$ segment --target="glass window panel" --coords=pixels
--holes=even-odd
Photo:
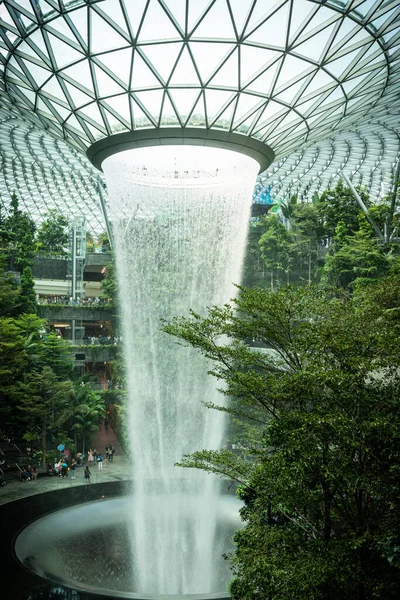
[[[68,109],[66,109],[62,106],[58,104],[53,104],[54,107],[56,111],[60,116],[62,121],[64,121],[68,118],[71,113],[72,112]]]
[[[87,60],[84,60],[74,65],[63,70],[63,73],[75,81],[80,84],[94,94],[92,79],[90,68]]]
[[[142,47],[143,52],[149,60],[149,62],[153,65],[155,69],[163,79],[165,82],[169,78],[183,44],[180,42],[174,42],[170,43],[164,44],[147,45]]]
[[[28,42],[31,41],[42,51],[48,59],[48,55],[47,48],[43,39],[42,33],[40,29],[38,29],[35,31],[27,38]],[[29,51],[27,51],[28,55],[32,53],[32,49]]]
[[[77,51],[67,44],[60,40],[56,37],[49,33],[48,35],[50,44],[55,57],[58,68],[63,68],[69,64],[81,60],[83,57],[82,53]]]
[[[239,37],[242,32],[253,1],[251,0],[228,0],[234,17],[234,20]]]
[[[232,23],[231,17],[226,4],[225,0],[216,0],[215,3],[201,22],[192,35],[193,38],[223,39],[236,40],[236,37]]]
[[[205,127],[205,120],[204,99],[202,93],[194,109],[188,122],[188,125],[198,126]]]
[[[188,32],[190,32],[198,21],[201,16],[209,4],[211,0],[196,0],[196,2],[188,2]]]
[[[119,0],[108,0],[105,2],[99,3],[99,8],[110,17],[110,19],[114,21],[124,32],[128,34],[128,31],[125,19],[120,6]]]
[[[57,77],[53,77],[42,87],[42,91],[47,93],[59,99],[64,102],[68,102],[59,83]]]
[[[276,89],[279,89],[286,84],[294,80],[301,78],[310,68],[310,64],[296,57],[290,55],[286,55],[283,64],[281,71],[280,71],[276,85]]]
[[[199,89],[191,89],[170,89],[170,95],[173,101],[182,120],[185,120],[188,115],[196,102],[199,95]]]
[[[52,76],[51,72],[33,63],[29,63],[29,65],[28,69],[31,75],[35,81],[37,86],[39,87]]]
[[[60,33],[67,38],[76,43],[77,43],[77,39],[70,28],[66,22],[63,18],[59,18],[52,21],[50,25],[46,26],[46,30],[50,32],[52,29]]]
[[[240,67],[241,85],[244,85],[248,80],[252,78],[264,67],[275,58],[279,55],[275,51],[246,45],[242,45],[240,48],[240,57],[241,55]]]
[[[355,50],[341,57],[340,58],[328,63],[325,68],[334,76],[339,79],[345,70],[347,69],[351,62],[357,55],[359,51]]]
[[[86,45],[88,45],[88,21],[87,17],[89,8],[85,7],[71,12],[69,15],[71,19],[79,34],[83,40]]]
[[[125,90],[117,83],[97,65],[94,65],[94,69],[98,88],[100,97],[105,97],[118,94]]]
[[[235,107],[236,103],[234,100],[223,112],[213,124],[213,127],[216,127],[225,129],[229,129],[231,124],[232,119],[233,111]]]
[[[205,96],[206,106],[208,121],[212,121],[220,110],[232,99],[232,92],[228,91],[212,90],[205,90]]]
[[[133,112],[134,120],[135,124],[135,128],[148,127],[153,125],[148,116],[144,113],[140,107],[132,98],[131,100],[131,104]]]
[[[149,67],[142,58],[138,52],[135,52],[133,59],[133,67],[131,85],[132,90],[139,89],[149,87],[162,87],[159,81]]]
[[[128,0],[123,0],[124,6],[129,19],[130,24],[132,31],[133,36],[136,37],[137,35],[138,28],[140,24],[146,4],[148,3],[148,0],[134,0],[136,1]]]
[[[219,70],[214,77],[210,80],[209,85],[214,86],[228,87],[230,88],[237,89],[239,76],[238,50],[236,49]]]
[[[170,82],[173,85],[200,85],[200,82],[195,70],[192,60],[186,47],[185,47],[180,57],[171,79]]]
[[[292,10],[290,26],[290,44],[299,35],[304,27],[306,22],[310,15],[317,7],[310,4],[309,0],[297,0],[292,3]]]
[[[68,82],[65,82],[65,85],[69,94],[70,94],[73,103],[74,103],[75,107],[79,107],[87,104],[92,102],[93,98],[72,85]]]
[[[145,108],[148,113],[158,122],[160,114],[161,108],[161,104],[163,97],[164,92],[160,89],[161,90],[155,90],[140,92],[136,92],[135,96],[141,103]]]
[[[291,104],[293,102],[296,95],[304,84],[304,79],[303,79],[288,88],[284,91],[280,93],[274,95],[276,99],[277,99],[283,102]]]
[[[250,36],[246,38],[246,41],[284,48],[286,43],[286,39],[289,13],[289,3],[287,3],[264,23],[253,32]]]
[[[164,3],[170,11],[180,27],[185,32],[186,7],[186,0],[164,0]]]
[[[198,69],[204,83],[216,69],[227,55],[234,47],[232,44],[228,43],[196,42],[191,42],[190,47],[195,63]]]
[[[90,12],[91,16],[91,42],[90,46],[91,52],[95,54],[98,53],[127,46],[127,41],[121,36],[101,17],[93,10]]]
[[[244,93],[240,93],[234,118],[236,123],[244,117],[246,116],[249,111],[255,110],[258,105],[266,101],[259,98],[260,97]]]
[[[248,86],[248,90],[258,92],[264,94],[268,96],[270,92],[272,84],[274,80],[277,70],[281,63],[281,60],[279,60],[251,83]]]
[[[325,50],[327,44],[335,26],[333,23],[332,25],[325,29],[321,32],[316,34],[306,41],[300,44],[294,48],[295,52],[304,56],[314,61],[320,59]]]
[[[163,39],[182,39],[176,28],[165,12],[158,3],[157,0],[150,0],[150,4],[145,16],[144,21],[140,29],[138,36],[138,43],[142,43],[146,41],[153,41]]]
[[[160,119],[161,125],[166,126],[173,126],[180,125],[179,121],[167,94],[165,94],[162,112]]]
[[[103,54],[96,58],[104,65],[117,77],[129,87],[129,80],[131,64],[132,54],[132,49],[130,48],[116,51],[107,54]]]
[[[130,127],[130,120],[131,122],[128,96],[126,93],[121,95],[112,97],[106,100],[104,105],[110,106],[115,111],[127,122]]]

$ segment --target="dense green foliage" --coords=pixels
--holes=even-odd
[[[50,210],[48,213],[48,217],[44,220],[37,231],[36,242],[36,247],[37,251],[49,254],[65,255],[68,244],[68,229],[67,231],[68,222],[65,216],[55,210]]]
[[[235,577],[231,589],[233,600],[364,600],[397,598],[400,592],[399,556],[400,522],[397,506],[400,481],[399,328],[400,278],[394,275],[350,297],[344,293],[336,297],[328,296],[321,287],[282,288],[275,293],[241,288],[239,299],[231,306],[210,309],[205,319],[193,313],[190,318],[178,318],[165,327],[166,331],[198,349],[212,362],[211,373],[225,384],[223,393],[230,397],[229,408],[214,406],[231,414],[244,422],[242,438],[247,437],[247,450],[240,456],[227,450],[198,452],[182,459],[181,466],[200,468],[227,476],[241,482],[240,494],[246,504],[241,513],[247,525],[236,533],[237,552],[231,559]],[[251,350],[244,341],[252,338],[263,343],[268,350],[263,352]]]

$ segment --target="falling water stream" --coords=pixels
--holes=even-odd
[[[224,413],[204,408],[203,402],[223,403],[214,378],[207,375],[207,362],[195,350],[179,346],[176,341],[161,331],[161,320],[188,314],[190,309],[203,315],[208,306],[223,304],[235,295],[234,283],[239,282],[250,213],[252,191],[259,166],[253,159],[231,151],[211,148],[186,146],[169,146],[127,151],[107,158],[103,164],[109,191],[110,217],[113,227],[121,309],[123,341],[129,392],[128,415],[135,497],[132,507],[132,555],[136,592],[156,594],[180,594],[211,593],[227,586],[216,566],[224,549],[224,542],[219,538],[216,518],[219,493],[219,480],[200,471],[175,467],[182,456],[196,450],[221,448],[224,442]]]

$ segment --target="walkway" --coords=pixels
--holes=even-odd
[[[78,486],[84,485],[84,467],[76,468],[76,479],[72,480],[70,474],[68,478],[52,477],[43,475],[35,481],[21,482],[18,479],[8,482],[6,486],[0,489],[0,505],[22,498],[47,492]],[[91,480],[91,484],[100,483],[110,481],[121,481],[130,479],[130,472],[127,458],[122,454],[122,450],[113,430],[109,426],[106,432],[103,425],[93,439],[93,447],[102,452],[105,460],[105,445],[112,444],[116,449],[113,462],[103,460],[103,470],[99,471],[97,466],[91,468],[92,475]]]

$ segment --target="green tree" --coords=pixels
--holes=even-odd
[[[66,249],[68,245],[68,229],[67,231],[68,222],[65,216],[60,213],[56,210],[50,210],[46,219],[43,221],[38,230],[36,239],[37,247],[37,251],[47,253],[61,255],[66,255]]]
[[[9,316],[14,316],[18,293],[18,286],[15,280],[10,275],[5,272],[6,254],[0,254],[0,315],[4,317]]]
[[[267,228],[258,241],[258,245],[260,249],[262,258],[266,267],[270,272],[270,282],[271,290],[274,290],[274,275],[279,272],[285,272],[288,281],[291,262],[291,248],[292,238],[291,234],[279,220],[276,215],[271,215],[266,218]]]
[[[18,408],[26,415],[26,419],[32,428],[32,421],[40,427],[41,434],[42,466],[46,467],[47,433],[49,428],[53,429],[63,403],[67,398],[71,399],[74,394],[74,386],[70,380],[60,381],[55,373],[49,366],[45,366],[40,372],[33,372],[28,375],[26,383],[20,383],[18,389],[18,397],[19,403]]]
[[[364,278],[380,278],[390,270],[390,260],[387,253],[389,248],[380,244],[374,235],[371,227],[361,212],[359,218],[360,228],[352,235],[346,234],[347,227],[343,222],[339,222],[336,228],[336,232],[330,252],[327,254],[322,276],[323,281],[332,285],[345,288]]]
[[[181,341],[197,348],[213,363],[211,374],[225,382],[224,394],[230,397],[230,407],[210,405],[227,412],[250,427],[253,440],[242,458],[226,450],[200,451],[182,459],[180,466],[198,468],[232,478],[240,483],[239,493],[245,503],[242,514],[246,526],[235,535],[236,553],[230,557],[234,574],[231,590],[233,600],[351,600],[396,599],[400,590],[400,575],[397,549],[400,545],[400,519],[397,505],[400,480],[400,417],[398,392],[400,381],[398,340],[399,319],[390,308],[398,301],[400,277],[393,276],[390,282],[385,279],[351,299],[348,295],[326,296],[319,287],[281,288],[275,293],[241,288],[235,307],[211,308],[205,319],[193,313],[190,318],[177,318],[163,328]],[[250,338],[258,339],[269,349],[265,352],[250,350],[243,341]],[[382,297],[387,299],[385,307],[378,302]]]
[[[32,314],[36,313],[36,295],[34,287],[34,281],[30,267],[25,267],[22,273],[19,292],[18,299],[19,307],[19,311],[22,313]]]
[[[34,239],[36,230],[36,226],[32,219],[27,214],[20,210],[18,198],[14,192],[11,198],[10,204],[11,208],[11,213],[5,221],[5,228],[8,233],[8,250],[12,255],[14,260],[14,264],[21,272],[26,267],[32,267],[34,261],[35,245]]]
[[[323,192],[320,199],[320,209],[327,237],[334,238],[336,227],[340,221],[345,224],[347,234],[357,231],[359,227],[359,215],[361,210],[354,197],[350,189],[345,186],[340,180],[334,189],[329,189]],[[368,195],[364,190],[358,189],[359,195],[368,209],[371,205]]]
[[[101,422],[105,414],[105,407],[104,402],[100,395],[90,388],[90,384],[86,384],[77,391],[77,399],[79,403],[71,416],[73,420],[71,428],[74,432],[76,440],[76,432],[80,435],[82,446],[82,452],[85,453],[87,439],[90,434],[98,430],[100,422]]]

